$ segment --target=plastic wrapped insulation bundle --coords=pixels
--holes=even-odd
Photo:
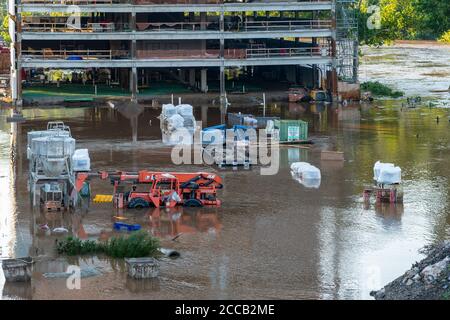
[[[321,181],[321,170],[316,167],[308,163],[304,162],[296,162],[291,165],[291,171],[292,177],[304,186],[308,188],[319,188]]]

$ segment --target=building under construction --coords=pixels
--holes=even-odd
[[[339,94],[339,83],[357,83],[357,38],[354,0],[116,0],[9,0],[11,47],[11,93],[13,101],[20,106],[22,99],[22,87],[25,82],[40,82],[44,85],[65,81],[82,84],[93,83],[119,87],[130,92],[131,99],[135,100],[141,91],[157,83],[168,81],[181,83],[191,90],[201,92],[219,92],[224,95],[232,82],[234,86],[250,87],[253,82],[287,87],[295,85],[327,90],[335,97]]]

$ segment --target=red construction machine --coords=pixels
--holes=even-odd
[[[104,180],[110,178],[111,182],[114,186],[113,199],[113,203],[116,208],[122,208],[126,207],[130,208],[161,207],[174,207],[178,205],[197,207],[209,205],[216,206],[220,206],[221,202],[216,198],[217,190],[222,188],[222,180],[218,175],[204,172],[191,173],[169,172],[158,172],[144,170],[137,172],[124,172],[120,171],[114,172],[101,171],[97,173],[91,173],[81,172],[77,173],[76,182],[76,190],[80,191],[85,181],[93,177],[97,177]]]

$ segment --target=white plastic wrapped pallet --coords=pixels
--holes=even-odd
[[[181,115],[183,117],[192,117],[193,115],[193,109],[192,105],[186,104],[181,104],[176,107],[177,113]]]
[[[177,129],[182,128],[184,125],[184,119],[181,115],[177,114],[174,115],[168,118],[167,123],[168,121],[168,129],[169,131],[173,131]]]
[[[162,133],[162,140],[164,144],[173,145],[189,145],[193,143],[193,134],[187,128],[181,127],[174,130],[169,134]]]
[[[398,167],[385,166],[381,168],[377,181],[377,183],[382,184],[397,184],[401,183],[401,169],[402,168]]]
[[[296,162],[291,165],[291,169],[293,173],[297,174],[301,178],[305,180],[320,180],[321,178],[321,170],[316,167],[308,163],[304,162]]]
[[[384,168],[393,168],[394,166],[394,164],[390,163],[383,163],[379,161],[377,161],[374,166],[373,170],[374,172],[374,180],[377,181],[381,171]]]
[[[177,108],[172,104],[163,104],[162,107],[162,113],[163,117],[169,118],[174,115],[177,114]]]
[[[183,126],[187,129],[193,132],[195,128],[196,124],[195,122],[195,118],[192,116],[184,116],[183,119],[184,119]]]
[[[90,171],[90,159],[88,149],[77,149],[72,157],[73,165],[73,170],[76,171]]]

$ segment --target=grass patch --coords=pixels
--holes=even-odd
[[[384,96],[388,97],[397,98],[404,96],[404,92],[400,91],[396,91],[385,85],[377,81],[374,82],[370,81],[369,82],[365,82],[361,84],[361,90],[365,91],[369,91],[375,96]]]
[[[90,84],[85,85],[79,84],[70,84],[62,83],[59,88],[54,84],[48,84],[44,85],[36,84],[30,85],[23,88],[23,96],[30,99],[34,99],[54,97],[79,98],[111,97],[118,97],[129,96],[131,93],[126,89],[121,88],[117,86],[112,86],[112,87],[102,84],[97,85],[97,95],[95,95],[95,88]],[[161,82],[159,83],[151,83],[148,88],[140,88],[137,96],[167,95],[172,94],[191,93],[193,92],[181,84],[169,82]]]
[[[159,250],[160,246],[158,239],[153,237],[145,231],[141,230],[142,231],[135,232],[128,236],[120,236],[111,238],[105,242],[99,242],[90,240],[84,241],[70,236],[63,240],[58,242],[56,249],[59,254],[75,255],[94,254],[102,253],[115,258],[125,258],[148,257],[156,257],[160,254]]]

